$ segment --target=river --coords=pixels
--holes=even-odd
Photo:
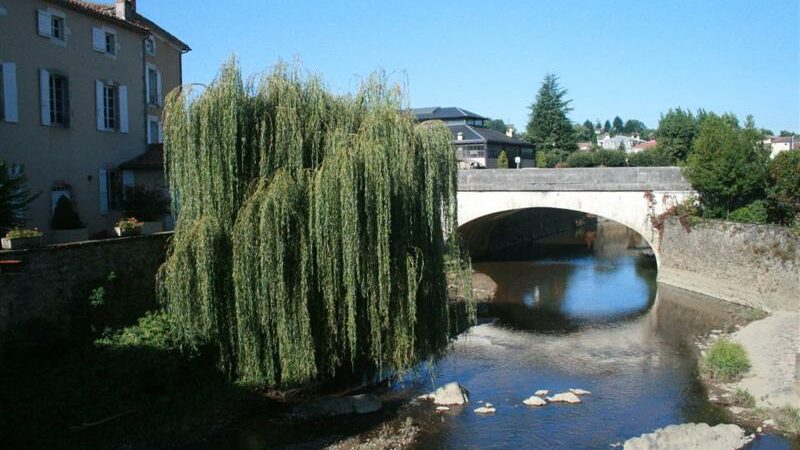
[[[410,416],[420,430],[414,449],[496,449],[602,449],[667,425],[689,422],[725,423],[725,411],[707,401],[707,394],[698,379],[693,337],[718,329],[728,331],[747,313],[740,308],[657,286],[655,261],[630,248],[633,235],[621,226],[601,221],[591,233],[579,233],[551,240],[546,257],[517,261],[486,261],[474,264],[475,269],[492,277],[498,285],[494,301],[484,310],[479,323],[456,340],[448,354],[393,385],[388,394],[406,400],[376,421],[335,420],[287,427],[277,440],[275,430],[266,430],[266,423],[257,419],[241,424],[214,441],[242,448],[312,448],[326,441],[325,435],[348,436],[377,426],[383,421],[400,421]],[[409,400],[453,380],[470,390],[470,404],[437,414],[432,404]],[[592,392],[579,405],[551,404],[537,408],[523,406],[522,401],[541,388],[555,393],[578,387]],[[766,435],[754,440],[749,449],[791,449],[793,443],[779,436]],[[477,415],[472,411],[484,402],[491,402],[497,410],[494,415]]]

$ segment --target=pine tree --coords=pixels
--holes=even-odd
[[[611,124],[609,120],[606,120],[604,125],[603,127],[603,131],[607,133],[611,130]]]
[[[622,119],[618,116],[616,116],[613,121],[613,130],[617,133],[621,133],[623,132],[624,124]]]
[[[566,115],[573,109],[569,107],[570,100],[565,99],[568,90],[559,87],[558,78],[555,74],[547,74],[544,79],[536,97],[536,101],[530,106],[531,112],[526,131],[526,138],[540,150],[556,148],[571,151],[577,149],[573,127]]]

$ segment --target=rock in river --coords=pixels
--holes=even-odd
[[[551,397],[548,397],[547,401],[554,402],[564,402],[573,404],[581,402],[580,398],[575,394],[571,392],[565,392],[559,393]]]
[[[549,394],[549,390],[543,389],[541,390],[537,390],[534,394],[535,396],[542,397],[546,396]]]
[[[473,411],[478,414],[492,414],[496,412],[495,408],[491,406],[484,406],[477,408]]]
[[[592,393],[589,391],[577,388],[576,389],[570,388],[569,391],[574,394],[577,395],[589,395]]]
[[[742,428],[732,424],[722,424],[712,427],[704,423],[688,423],[679,425],[671,425],[626,441],[624,445],[624,450],[733,450],[741,448],[752,440],[752,436],[747,436]]]
[[[523,400],[523,404],[527,405],[528,406],[541,406],[546,405],[546,401],[540,397],[536,395],[535,395]]]
[[[378,411],[382,408],[381,400],[373,394],[360,394],[351,396],[323,398],[299,405],[294,408],[296,412],[308,417],[321,416],[332,416],[356,413],[357,414],[366,414]]]
[[[469,392],[457,382],[451,382],[437,389],[433,392],[419,397],[423,399],[431,400],[438,405],[461,405],[469,402]]]

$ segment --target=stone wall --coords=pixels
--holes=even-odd
[[[666,222],[660,246],[659,282],[721,299],[770,311],[781,310],[800,311],[800,234],[779,226],[741,224],[721,221],[701,220],[692,224],[688,233],[674,216]]]
[[[0,346],[18,339],[26,343],[37,341],[51,342],[68,338],[80,338],[99,331],[97,327],[126,325],[133,322],[146,311],[156,306],[154,279],[158,268],[164,260],[166,247],[172,233],[160,233],[155,235],[45,246],[38,249],[0,252],[0,261],[16,260],[22,262],[11,272],[0,273]],[[89,297],[93,290],[102,286],[105,291],[105,303],[100,307],[89,307]],[[109,275],[112,271],[114,275],[109,281]]]

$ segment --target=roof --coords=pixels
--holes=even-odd
[[[118,17],[115,13],[115,6],[107,4],[78,0],[47,0],[51,3],[83,13],[127,28],[132,31],[144,34],[148,33],[147,29],[137,24]]]
[[[124,163],[120,164],[119,169],[163,169],[163,144],[149,144],[146,152]]]
[[[636,145],[636,146],[632,147],[632,149],[643,150],[654,148],[658,145],[656,140],[651,140],[649,141],[643,142]]]
[[[185,52],[191,50],[188,45],[158,25],[135,11],[131,20],[124,19],[116,15],[116,4],[90,2],[83,0],[49,0],[50,2],[112,22],[143,34],[148,33],[157,34],[165,39]]]
[[[772,143],[783,143],[800,142],[800,138],[799,138],[792,136],[775,136],[770,138]]]
[[[412,111],[418,121],[433,120],[464,119],[470,118],[479,119],[487,119],[487,118],[467,110],[456,107],[427,107],[423,108],[414,108]]]
[[[477,127],[466,125],[449,125],[453,137],[453,141],[461,144],[481,143],[498,144],[529,147],[533,148],[534,145],[516,138],[510,137],[503,133],[493,129],[481,127]],[[458,133],[462,133],[462,140],[457,140]]]

